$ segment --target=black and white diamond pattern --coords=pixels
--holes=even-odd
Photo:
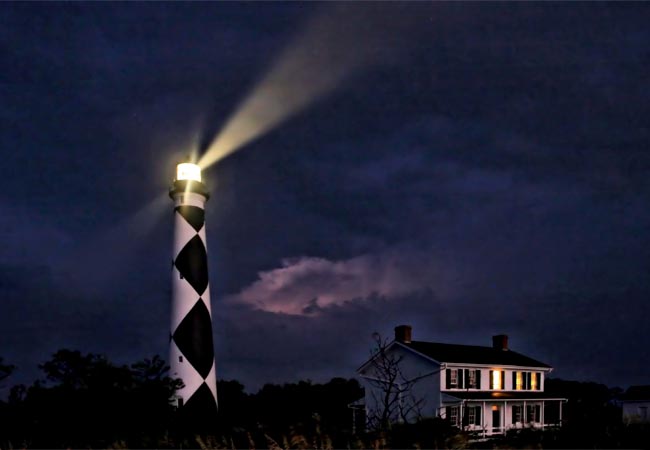
[[[177,256],[174,263],[180,274],[194,289],[200,296],[204,293],[208,283],[207,260],[207,255],[204,244],[198,233],[188,241]]]
[[[214,356],[212,337],[212,325],[209,311],[201,298],[185,316],[173,334],[172,339],[186,359],[190,362],[203,378],[207,377],[212,367]]]
[[[181,378],[185,386],[176,394],[183,399],[183,409],[187,412],[201,410],[200,414],[210,414],[217,409],[216,380],[207,263],[207,255],[205,242],[204,209],[197,206],[197,194],[193,194],[193,204],[181,204],[175,207],[175,234],[173,270],[173,296],[170,353],[170,363],[172,376]],[[205,200],[201,195],[199,205]]]

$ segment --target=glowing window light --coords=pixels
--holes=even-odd
[[[522,390],[523,388],[523,373],[521,372],[516,372],[516,390]]]
[[[501,389],[501,371],[496,370],[493,372],[492,389]]]
[[[188,180],[201,182],[201,170],[199,166],[195,164],[189,163],[182,163],[177,165],[177,174],[176,181]]]
[[[535,373],[530,373],[531,381],[530,386],[531,384],[531,390],[536,390],[537,388],[537,374]]]

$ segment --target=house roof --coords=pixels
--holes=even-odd
[[[645,401],[650,400],[650,385],[639,385],[637,386],[630,386],[626,391],[621,397],[622,400],[633,401]]]
[[[492,347],[452,344],[417,341],[412,341],[407,343],[401,342],[400,343],[439,362],[452,363],[477,364],[489,364],[509,366],[520,366],[531,367],[550,368],[551,366],[511,350],[506,350],[496,349]]]

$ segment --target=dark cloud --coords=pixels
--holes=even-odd
[[[488,345],[491,334],[507,332],[514,347],[556,366],[556,375],[624,385],[641,382],[650,346],[644,328],[648,318],[648,173],[649,57],[648,6],[641,4],[534,4],[399,3],[368,5],[370,21],[351,13],[338,36],[355,36],[355,19],[373,63],[340,78],[334,92],[206,171],[213,194],[206,211],[218,367],[223,377],[240,379],[251,387],[305,377],[350,376],[367,355],[374,330],[389,335],[396,323],[412,322],[416,338]],[[0,354],[27,374],[52,351],[64,346],[103,352],[115,359],[128,360],[166,352],[169,293],[167,280],[172,228],[163,201],[175,161],[211,139],[315,14],[328,14],[327,5],[255,3],[13,4],[0,12],[0,141],[3,151],[0,227],[6,242],[0,249],[3,339]],[[357,55],[359,42],[351,38],[348,47],[319,42],[334,68],[338,55]],[[387,17],[398,24],[377,37],[375,26]]]

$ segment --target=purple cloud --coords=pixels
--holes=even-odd
[[[450,286],[447,271],[442,269],[433,256],[421,251],[401,251],[405,249],[392,248],[379,253],[362,255],[344,260],[331,260],[315,257],[301,257],[293,259],[283,259],[281,267],[258,273],[258,279],[234,295],[228,297],[228,302],[241,302],[268,312],[296,315],[316,315],[324,309],[343,304],[353,300],[366,299],[371,297],[386,298],[393,298],[432,288],[443,291]]]

